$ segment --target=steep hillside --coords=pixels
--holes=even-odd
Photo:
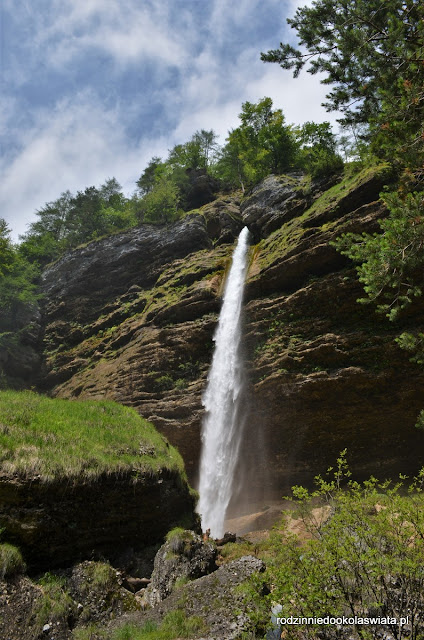
[[[335,178],[328,184],[312,184],[301,175],[269,177],[240,203],[236,198],[221,198],[169,226],[145,226],[92,243],[66,255],[44,272],[43,347],[45,360],[40,381],[42,389],[60,397],[110,398],[131,406],[155,424],[182,453],[191,481],[196,482],[202,412],[201,397],[206,381],[223,285],[235,238],[244,224],[248,225],[252,236],[251,259],[246,292],[245,348],[248,390],[246,401],[248,426],[241,466],[249,470],[250,489],[256,488],[258,497],[280,496],[293,482],[306,481],[332,463],[341,449],[348,446],[348,458],[357,473],[386,475],[415,469],[424,461],[421,452],[424,436],[413,427],[418,413],[424,405],[424,375],[393,342],[400,329],[356,302],[361,293],[353,267],[328,243],[344,231],[377,231],[379,218],[386,214],[378,194],[391,177],[386,165],[358,173]],[[412,327],[418,320],[410,315],[406,320]]]

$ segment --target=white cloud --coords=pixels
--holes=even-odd
[[[53,112],[40,113],[37,123],[26,137],[26,143],[10,165],[2,168],[3,178],[0,184],[0,215],[5,218],[13,229],[15,238],[26,231],[26,225],[34,219],[34,211],[46,202],[56,199],[63,190],[77,191],[93,184],[98,185],[113,175],[122,183],[126,182],[128,175],[138,171],[138,177],[151,156],[150,150],[163,149],[163,142],[159,139],[152,144],[146,140],[142,147],[130,148],[120,121],[120,113],[106,110],[88,93],[83,93],[70,99],[59,102]]]
[[[103,52],[111,56],[117,65],[137,63],[146,57],[170,65],[184,64],[187,54],[187,34],[173,28],[168,15],[167,4],[162,2],[140,3],[129,0],[74,0],[72,5],[55,2],[56,9],[50,25],[39,32],[37,39],[39,48],[48,47],[48,64],[58,68],[71,63],[94,50]],[[180,13],[185,19],[187,30],[193,26],[188,12],[183,8]]]
[[[288,123],[299,124],[307,120],[335,120],[334,114],[328,114],[320,106],[326,92],[318,77],[303,72],[297,80],[277,66],[260,62],[260,51],[279,46],[279,33],[287,34],[282,13],[290,5],[291,14],[297,2],[290,0],[280,9],[281,0],[240,0],[233,6],[226,0],[210,0],[200,14],[189,10],[201,0],[85,0],[51,0],[51,11],[38,16],[33,4],[21,5],[19,17],[23,20],[33,15],[37,28],[32,39],[24,44],[32,54],[22,72],[21,84],[31,75],[53,67],[65,84],[71,68],[79,71],[77,91],[71,96],[69,86],[58,94],[54,107],[31,108],[31,117],[25,118],[26,104],[11,94],[0,101],[0,113],[7,124],[0,128],[0,134],[8,129],[11,149],[0,162],[3,178],[0,184],[0,215],[8,220],[16,235],[25,232],[27,223],[34,220],[34,211],[46,202],[55,199],[67,188],[74,192],[93,184],[98,185],[108,177],[115,176],[128,194],[134,189],[136,180],[153,155],[166,157],[168,150],[178,143],[185,142],[198,129],[215,129],[223,145],[228,130],[239,125],[238,114],[244,101],[255,101],[270,95],[276,108],[282,108]],[[154,61],[150,84],[131,94],[113,83],[121,72],[140,68],[146,60]],[[281,12],[281,23],[269,42],[266,33],[258,43],[245,36],[266,9]],[[103,69],[99,78],[84,77],[84,62],[95,51],[107,53],[113,62]],[[95,82],[109,82],[115,98],[107,103],[100,98],[101,92]],[[178,69],[173,82],[164,82],[174,67]],[[160,133],[153,138],[153,125]],[[10,0],[6,0],[6,6],[13,10]]]

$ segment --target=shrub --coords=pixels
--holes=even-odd
[[[345,490],[341,489],[341,480],[346,477],[345,459],[341,456],[335,478],[330,482],[317,477],[318,489],[311,493],[301,487],[294,488],[300,514],[312,538],[300,546],[298,537],[282,532],[273,534],[274,558],[268,564],[266,579],[272,586],[272,592],[268,599],[268,613],[276,602],[281,605],[280,617],[296,616],[301,617],[380,617],[390,619],[384,629],[397,639],[422,637],[424,626],[420,616],[424,602],[424,573],[422,568],[424,552],[424,497],[422,492],[423,470],[406,492],[401,481],[393,486],[388,482],[381,483],[373,477],[362,484],[349,481]],[[334,626],[319,626],[319,636],[324,639],[338,637],[367,638],[383,633],[382,624],[370,625],[353,624],[337,630]],[[291,638],[316,638],[318,626],[304,624],[290,628]],[[319,498],[329,507],[330,517],[316,521],[311,508]],[[399,619],[408,615],[410,629],[400,626]]]
[[[170,390],[170,389],[174,388],[175,384],[173,379],[169,374],[165,374],[165,375],[159,377],[155,379],[155,384],[156,388],[160,391]]]

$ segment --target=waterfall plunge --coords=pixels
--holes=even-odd
[[[248,238],[249,232],[246,226],[241,232],[234,252],[231,267],[226,284],[218,325],[214,338],[215,348],[203,402],[206,412],[202,427],[202,456],[201,456],[198,511],[202,518],[202,526],[204,530],[210,528],[212,536],[219,537],[223,536],[225,514],[232,495],[234,476],[242,434],[242,427],[240,413],[240,405],[242,386],[242,365],[240,352],[241,332],[241,315],[244,286],[247,264]]]

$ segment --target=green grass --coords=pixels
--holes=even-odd
[[[8,543],[2,543],[0,546],[0,579],[4,579],[25,571],[25,563],[23,560],[21,553],[18,548]]]
[[[134,625],[126,625],[109,636],[110,640],[173,640],[183,638],[192,638],[193,635],[202,633],[206,630],[202,618],[197,616],[187,617],[183,610],[177,609],[166,614],[161,624],[157,627],[153,622],[148,622],[141,628]]]
[[[195,616],[187,617],[183,610],[177,609],[166,614],[163,619],[160,625],[150,621],[145,622],[141,627],[134,624],[126,624],[122,627],[113,631],[109,631],[103,627],[94,625],[84,628],[75,629],[72,634],[72,640],[96,640],[103,638],[106,640],[172,640],[188,638],[192,638],[206,632],[207,630],[203,621],[199,616]]]
[[[12,475],[25,478],[40,478],[45,481],[51,481],[59,477],[93,480],[103,474],[118,474],[131,473],[135,483],[145,474],[153,473],[162,468],[184,472],[183,462],[178,452],[145,420],[134,410],[110,401],[78,401],[48,398],[31,392],[0,391],[0,474],[4,476]]]
[[[66,590],[66,582],[64,579],[47,572],[39,581],[42,591],[42,596],[34,603],[33,612],[37,629],[41,631],[44,624],[65,620],[72,613],[74,616],[76,612],[76,605]]]

